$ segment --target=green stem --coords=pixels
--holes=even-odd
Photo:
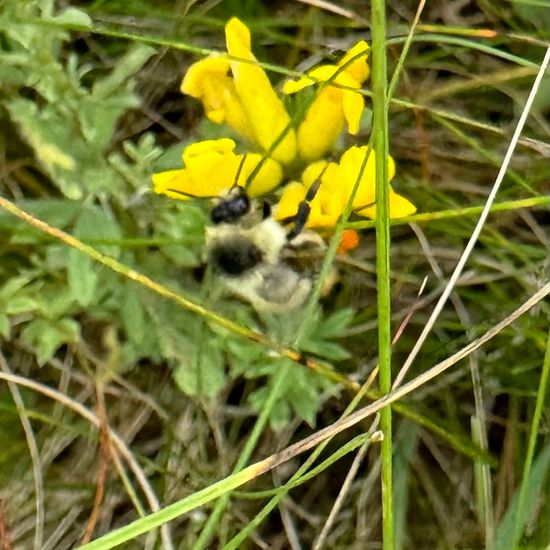
[[[530,475],[535,452],[535,449],[540,427],[541,420],[544,409],[544,403],[548,396],[547,391],[550,375],[550,332],[546,344],[546,350],[543,362],[535,408],[529,434],[527,453],[524,464],[523,471],[522,480],[518,495],[516,509],[516,516],[514,524],[513,534],[510,540],[510,548],[514,547],[519,541],[525,525],[521,517],[525,517],[523,511],[523,507],[526,501]]]
[[[385,34],[386,36],[385,4],[384,0],[372,0],[372,40],[373,62],[372,87],[373,93],[373,121],[374,149],[376,157],[376,225],[377,266],[378,341],[379,347],[379,372],[380,388],[383,394],[389,393],[391,389],[391,328],[390,275],[389,186],[387,172],[388,146],[387,99],[387,72]],[[381,428],[384,434],[381,449],[382,526],[383,550],[393,550],[394,544],[392,482],[392,414],[390,406],[381,410]]]
[[[288,370],[293,365],[288,361],[283,361],[281,366],[272,379],[271,388],[264,405],[251,433],[233,469],[232,474],[235,474],[243,469],[249,461],[251,456],[264,429],[267,424],[274,406],[280,397],[283,384],[285,378],[288,374]],[[193,547],[196,550],[201,550],[209,544],[219,526],[220,518],[226,508],[230,498],[230,491],[219,498],[212,512]]]

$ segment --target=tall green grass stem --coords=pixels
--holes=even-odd
[[[380,388],[383,394],[389,393],[392,384],[391,369],[391,306],[390,283],[390,259],[389,188],[387,170],[388,148],[387,96],[386,24],[384,0],[372,0],[372,45],[373,57],[372,72],[374,149],[376,156],[376,227],[377,273],[378,335],[379,359],[379,374]],[[392,414],[390,406],[381,410],[381,426],[384,436],[381,448],[382,521],[383,549],[390,550],[394,549],[392,463]]]

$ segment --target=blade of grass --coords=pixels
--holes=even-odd
[[[486,205],[474,206],[449,210],[444,210],[433,212],[426,212],[392,220],[391,221],[391,226],[401,225],[418,222],[424,222],[441,220],[459,217],[477,215],[483,212]],[[494,203],[491,207],[491,212],[502,212],[512,210],[518,210],[524,208],[530,208],[538,206],[545,206],[550,205],[550,196],[546,195],[540,195],[532,198],[505,201],[498,203]],[[364,220],[366,221],[351,222],[346,225],[351,229],[365,229],[374,227],[375,222],[371,220]]]
[[[34,545],[34,550],[40,550],[43,545],[44,517],[45,517],[44,506],[44,482],[40,454],[32,426],[22,396],[16,383],[8,381],[8,386],[17,410],[25,435],[31,459],[34,480],[36,509]],[[0,370],[5,373],[12,374],[11,370],[1,351],[0,353]]]
[[[223,550],[230,550],[238,548],[255,528],[261,523],[278,504],[281,500],[291,489],[308,480],[318,472],[323,470],[326,460],[320,465],[310,470],[310,468],[318,457],[329,443],[331,439],[330,437],[320,443],[306,460],[291,477],[289,481],[277,489],[274,496],[246,526],[234,537],[228,543]],[[378,373],[376,367],[372,372],[359,391],[354,397],[341,416],[342,419],[349,415],[358,405],[368,391]],[[372,426],[367,436],[376,428],[378,422],[374,421]]]
[[[502,321],[490,329],[481,337],[473,341],[453,355],[424,372],[409,382],[392,390],[389,394],[310,436],[271,456],[244,469],[160,510],[113,531],[80,548],[80,550],[107,550],[130,540],[211,501],[278,466],[298,455],[318,445],[323,441],[355,425],[423,385],[478,349],[497,335],[550,294],[550,282],[542,287]],[[22,380],[23,385],[31,385],[31,381],[17,377],[0,374],[1,378]]]
[[[483,44],[477,41],[470,40],[460,37],[441,34],[429,34],[425,35],[417,35],[414,40],[416,42],[434,42],[438,44],[447,44],[454,45],[469,49],[477,50],[492,56],[503,59],[524,67],[533,68],[537,69],[537,64],[525,59],[507,52],[501,49]],[[403,37],[396,37],[387,41],[389,45],[403,42]]]
[[[272,411],[277,401],[281,396],[282,387],[292,365],[292,363],[285,361],[276,374],[271,380],[271,387],[267,398],[260,414],[232,472],[234,474],[242,470],[248,462],[264,429],[268,422]],[[218,500],[214,508],[194,545],[194,550],[199,550],[207,547],[213,538],[220,521],[221,516],[226,508],[230,497],[230,492],[227,492]]]
[[[550,372],[550,333],[549,333],[546,350],[543,362],[536,402],[535,409],[530,429],[528,446],[523,469],[522,480],[517,499],[517,512],[515,515],[513,534],[510,540],[510,548],[514,546],[519,540],[527,519],[524,513],[524,507],[528,504],[529,482],[533,466],[534,453],[545,401],[548,396],[547,392]]]
[[[529,463],[530,468],[528,477],[523,479],[519,492],[523,492],[523,499],[522,507],[519,506],[518,498],[518,494],[515,495],[507,509],[505,514],[498,527],[496,533],[494,543],[489,550],[516,550],[519,548],[533,548],[526,546],[518,546],[514,537],[521,535],[521,530],[525,526],[529,519],[528,515],[535,505],[540,493],[544,488],[544,481],[548,474],[550,467],[550,445],[547,445],[538,455],[534,461]],[[518,534],[515,531],[515,525],[519,523],[521,528]]]
[[[72,399],[60,392],[45,385],[21,376],[0,372],[0,379],[28,388],[47,396],[57,401],[66,407],[72,410],[87,420],[97,428],[100,424],[99,418],[85,407],[79,402]],[[161,509],[158,499],[145,474],[130,450],[119,435],[108,427],[110,441],[114,448],[123,456],[136,479],[137,479],[153,513]],[[162,526],[161,532],[163,539],[164,548],[169,549],[173,548],[171,541],[170,530],[163,527]]]
[[[461,257],[451,276],[447,285],[436,305],[416,343],[397,376],[393,387],[397,387],[403,380],[442,310],[459,278],[468,259],[477,241],[490,212],[491,207],[494,201],[512,158],[512,156],[526,121],[530,110],[541,84],[550,60],[550,44],[547,49],[532,87],[504,158],[502,164],[483,210]]]
[[[379,384],[382,393],[387,394],[391,389],[391,294],[390,261],[389,186],[387,170],[388,146],[387,72],[385,0],[373,0],[371,4],[373,61],[372,68],[373,114],[373,127],[376,181],[376,248],[377,282]],[[393,442],[392,437],[392,412],[390,407],[385,407],[380,414],[381,429],[384,435],[381,447],[382,526],[382,544],[384,550],[392,550],[394,546],[392,463]]]

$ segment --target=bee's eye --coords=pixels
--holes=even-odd
[[[223,200],[214,207],[211,212],[211,219],[214,224],[227,223],[232,223],[238,220],[250,211],[250,201],[247,195],[243,194],[239,194],[238,196],[227,200]]]

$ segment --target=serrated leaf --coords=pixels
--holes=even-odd
[[[82,205],[77,202],[61,199],[47,199],[17,201],[18,206],[32,214],[39,219],[56,227],[63,229],[67,227],[74,219],[79,211],[82,210]],[[28,244],[43,243],[48,237],[41,232],[23,222],[12,217],[6,218],[0,212],[0,227],[5,227],[5,230],[13,235],[9,241],[15,244]]]
[[[101,99],[96,98],[89,96],[80,101],[78,115],[80,126],[86,142],[96,151],[102,150],[107,147],[112,137],[116,123],[124,112],[139,105],[139,98],[132,93],[122,90],[118,90],[115,95]]]
[[[71,293],[64,291],[60,291],[58,286],[47,288],[41,291],[40,296],[41,301],[40,308],[44,315],[50,318],[59,318],[74,313],[74,299]]]
[[[226,379],[224,359],[221,351],[214,340],[206,343],[201,342],[199,346],[200,349],[196,349],[179,363],[174,370],[174,379],[182,391],[188,395],[206,397],[213,397],[218,394],[226,383]]]
[[[49,106],[39,111],[36,105],[31,101],[24,99],[15,99],[6,103],[10,116],[18,125],[22,134],[33,149],[38,160],[50,174],[65,196],[75,200],[80,199],[82,195],[82,190],[74,173],[79,163],[73,154],[75,141],[71,131],[73,126],[62,118]]]
[[[39,161],[51,170],[58,168],[65,170],[74,170],[76,166],[76,161],[61,144],[51,139],[52,135],[50,131],[55,130],[55,124],[49,124],[47,109],[39,112],[37,106],[31,101],[24,99],[19,99],[9,102],[8,107],[12,116],[20,125],[26,138],[34,149]],[[49,133],[45,132],[46,129],[44,123],[46,123],[50,129]]]
[[[350,308],[345,308],[334,313],[322,321],[320,324],[318,333],[324,338],[331,339],[340,337],[342,333],[350,324],[355,314],[354,310]]]
[[[281,429],[288,425],[291,420],[291,410],[288,402],[284,399],[279,399],[274,404],[269,418],[270,426],[276,431]],[[252,392],[247,400],[253,410],[259,413],[263,409],[268,396],[269,389],[264,386]]]
[[[302,345],[302,350],[333,361],[338,361],[346,359],[350,357],[350,353],[344,348],[337,343],[324,341],[312,341],[308,340]]]
[[[289,383],[286,392],[286,399],[296,414],[313,427],[319,406],[319,400],[320,396],[318,388],[314,385],[314,381],[310,377],[307,372],[296,370],[291,372]]]

